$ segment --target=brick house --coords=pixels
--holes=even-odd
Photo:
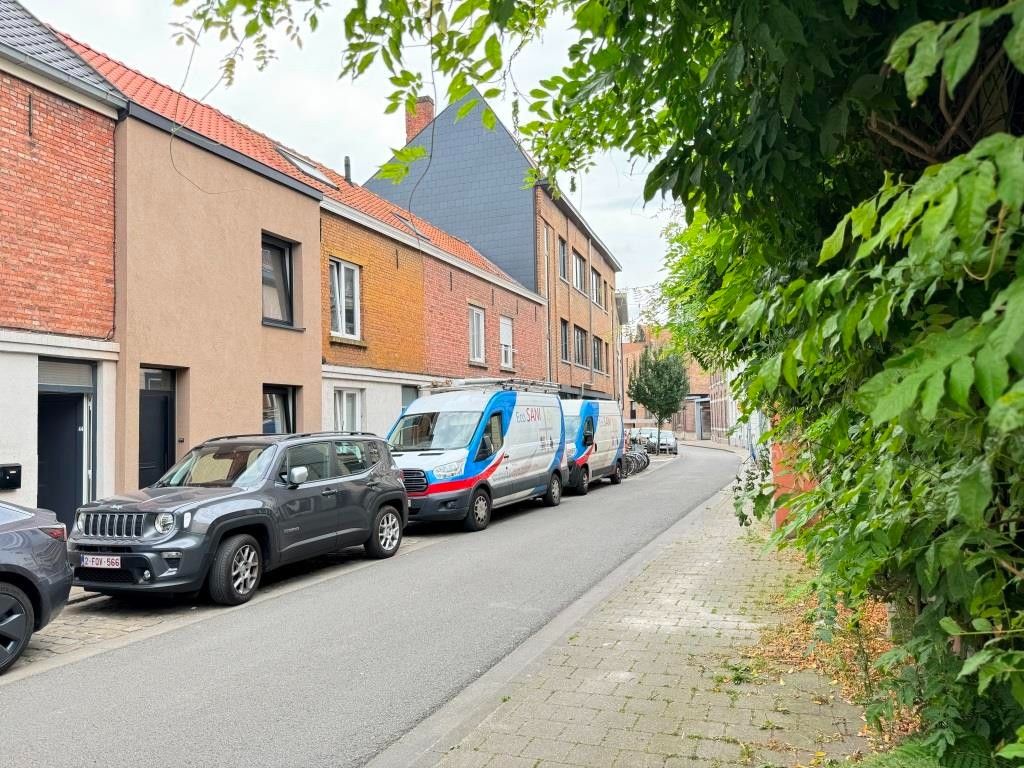
[[[689,392],[680,410],[670,418],[669,427],[678,435],[694,439],[712,439],[712,415],[709,406],[709,397],[712,375],[705,371],[696,360],[691,358],[687,360]],[[622,342],[622,351],[624,386],[623,412],[625,426],[630,427],[656,427],[656,422],[652,414],[629,397],[628,390],[632,370],[638,363],[644,349],[651,347],[657,348],[666,345],[671,341],[667,329],[657,329],[639,325],[630,340]]]
[[[621,398],[618,320],[614,299],[616,274],[622,267],[576,208],[565,197],[555,197],[545,181],[523,188],[531,161],[514,136],[500,122],[493,131],[481,125],[482,97],[475,91],[468,97],[479,101],[464,119],[455,121],[461,102],[450,105],[435,117],[433,100],[421,97],[414,112],[406,115],[407,143],[433,153],[429,161],[418,161],[399,185],[377,174],[365,184],[369,190],[423,216],[469,243],[510,276],[546,301],[543,378],[560,384],[564,395]]]
[[[54,33],[14,0],[0,0],[0,383],[0,468],[0,500],[54,509],[68,525],[78,504],[114,490],[114,404],[119,348],[115,336],[114,256],[115,230],[114,129],[119,114],[125,107],[125,99],[81,60]]]
[[[124,397],[126,445],[122,464],[126,483],[150,464],[141,453],[169,444],[168,461],[208,435],[279,427],[286,430],[339,429],[385,433],[422,385],[440,378],[475,376],[542,377],[543,300],[496,267],[471,246],[350,181],[347,174],[333,170],[227,116],[68,38],[97,70],[121,88],[130,100],[124,135],[126,172],[126,281],[139,280],[126,292],[125,367],[144,371],[140,386],[164,394],[164,428],[154,431],[133,400],[138,374],[129,372]],[[289,318],[260,316],[260,275],[265,309],[268,289],[286,282]],[[180,295],[157,286],[188,283],[192,326],[165,318],[172,304],[180,312]],[[173,141],[175,165],[190,164],[183,175],[168,172],[167,133],[184,121]],[[167,201],[165,189],[174,191],[175,208],[192,223],[156,217]],[[282,255],[288,264],[280,281],[271,270]],[[162,261],[138,263],[141,253],[165,253]],[[131,172],[135,166],[160,183],[150,186]],[[238,289],[256,280],[253,293]],[[133,138],[141,152],[129,152]]]

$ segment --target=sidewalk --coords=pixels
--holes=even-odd
[[[594,768],[695,768],[820,766],[867,748],[865,740],[856,735],[861,727],[861,711],[839,699],[827,680],[809,672],[797,672],[778,679],[757,679],[745,672],[741,651],[758,643],[761,630],[775,622],[768,597],[799,572],[794,565],[777,557],[737,525],[727,490],[690,515],[682,533],[639,574],[598,607],[527,670],[508,684],[494,710],[458,743],[437,744],[435,763],[441,768],[554,768],[561,765]]]

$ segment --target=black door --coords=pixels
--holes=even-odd
[[[155,483],[174,463],[174,392],[165,390],[140,390],[139,453],[139,487],[144,488]]]
[[[83,503],[84,409],[85,397],[80,394],[60,394],[40,393],[38,413],[38,479],[37,506],[55,511],[59,520],[71,529],[77,507]]]

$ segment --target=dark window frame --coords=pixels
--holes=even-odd
[[[285,431],[280,433],[267,433],[264,423],[264,434],[293,434],[297,431],[296,418],[296,400],[297,388],[293,386],[263,384],[262,397],[269,395],[283,395],[285,407]]]
[[[568,363],[572,362],[571,354],[572,350],[570,335],[570,324],[568,320],[564,319],[560,319],[560,353],[562,361]]]
[[[266,307],[261,294],[261,305],[262,321],[264,325],[293,329],[297,327],[295,312],[294,287],[294,244],[265,233],[261,237],[261,288],[266,285],[266,278],[263,272],[263,250],[270,248],[281,251],[283,256],[285,297],[287,301],[286,314],[288,319],[284,320],[267,316]]]
[[[587,345],[589,335],[586,329],[582,328],[578,325],[574,325],[574,361],[576,365],[587,367],[588,364]]]
[[[569,283],[569,270],[568,245],[565,239],[559,236],[558,243],[559,277],[566,282]]]

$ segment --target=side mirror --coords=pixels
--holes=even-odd
[[[288,484],[293,487],[298,486],[306,482],[308,478],[308,469],[304,466],[297,466],[290,469],[287,476]]]
[[[594,441],[594,435],[591,433],[584,433],[583,442],[584,446],[589,446],[593,445]]]
[[[493,455],[494,451],[492,442],[489,436],[485,434],[482,437],[480,445],[477,453],[476,460],[479,461],[487,458]]]

